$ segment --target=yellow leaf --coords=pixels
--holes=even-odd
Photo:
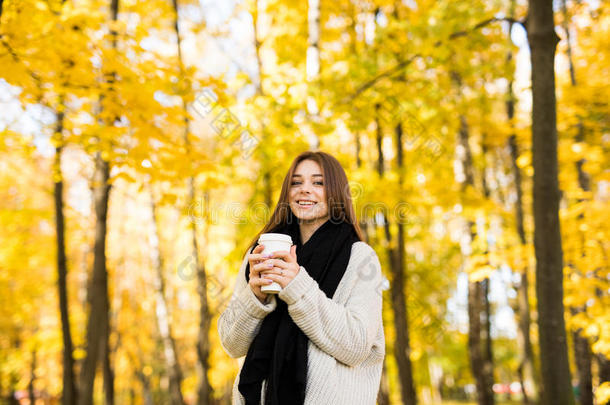
[[[518,158],[516,162],[519,168],[523,168],[531,164],[531,156],[529,153],[525,153]]]
[[[469,281],[474,282],[478,282],[490,277],[492,272],[496,269],[490,265],[486,265],[479,268],[478,268],[469,274]]]
[[[85,350],[81,348],[78,348],[74,350],[73,355],[75,360],[79,360],[84,359],[86,355],[86,351]]]
[[[595,393],[596,403],[600,404],[604,404],[609,402],[610,400],[610,382],[603,382],[595,391]]]

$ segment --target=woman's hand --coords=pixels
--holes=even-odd
[[[263,276],[276,282],[284,289],[296,276],[300,270],[300,266],[297,261],[296,250],[296,245],[292,245],[290,251],[291,252],[283,251],[277,251],[273,253],[272,259],[267,260],[262,264],[271,263],[273,267],[269,271],[268,268],[263,270]]]
[[[248,283],[251,289],[260,302],[264,304],[268,295],[268,294],[261,291],[262,286],[271,284],[272,280],[261,277],[260,273],[265,270],[269,270],[270,268],[266,262],[269,257],[260,253],[264,250],[264,245],[258,245],[247,257],[249,264],[249,281]]]

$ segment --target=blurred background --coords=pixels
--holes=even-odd
[[[610,70],[610,4],[605,1],[565,0],[550,1],[308,0],[147,0],[0,0],[0,402],[8,404],[229,404],[238,365],[220,346],[215,322],[229,301],[236,275],[249,243],[270,217],[290,162],[302,151],[320,149],[337,157],[347,172],[356,213],[368,240],[379,256],[387,283],[381,285],[387,351],[377,404],[606,404],[610,399],[609,225]],[[535,51],[547,52],[547,70],[539,70],[533,87],[531,61]],[[551,185],[534,199],[535,176]],[[534,95],[531,88],[555,91],[556,98]],[[539,16],[548,15],[546,36],[540,34]],[[542,217],[559,220],[560,228],[546,225]]]

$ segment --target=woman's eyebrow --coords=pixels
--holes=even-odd
[[[313,174],[312,177],[323,177],[323,175],[321,174]],[[302,175],[298,174],[293,174],[292,178],[293,177],[303,177]]]

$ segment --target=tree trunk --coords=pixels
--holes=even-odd
[[[477,400],[479,405],[493,405],[495,401],[492,388],[493,384],[493,375],[489,370],[492,366],[488,360],[486,349],[488,340],[486,335],[483,331],[486,327],[482,321],[485,309],[484,301],[483,297],[486,292],[483,282],[475,282],[469,281],[468,286],[468,307],[469,325],[468,344],[470,363],[477,390]],[[471,228],[474,225],[470,223]]]
[[[579,385],[579,403],[582,405],[593,405],[593,392],[591,367],[592,361],[592,354],[588,339],[582,333],[582,329],[572,330],[574,358],[577,370]],[[576,87],[576,83],[575,70],[572,58],[572,47],[569,26],[569,17],[567,9],[566,0],[562,0],[561,4],[563,16],[563,28],[566,34],[567,50],[566,49],[569,64],[571,84],[572,87]],[[590,191],[590,180],[588,175],[584,170],[585,159],[581,159],[575,163],[578,175],[579,187],[585,192]],[[584,142],[584,125],[579,116],[578,131],[575,142]],[[570,308],[573,316],[586,310],[583,306],[576,308]],[[584,216],[581,212],[578,217],[579,222],[584,220]],[[585,256],[584,242],[582,248],[582,255]],[[582,198],[578,200],[582,203]]]
[[[483,372],[486,367],[483,348],[484,342],[481,336],[481,331],[482,327],[481,320],[481,315],[484,310],[482,305],[482,295],[484,294],[482,282],[468,282],[468,304],[469,326],[468,344],[471,368],[476,383],[478,404],[481,405],[494,404],[493,392]]]
[[[380,385],[377,397],[377,405],[390,405],[389,390],[389,385],[387,373],[386,359],[384,357],[383,363],[382,374],[381,378]]]
[[[482,281],[471,281],[469,276],[468,287],[468,311],[469,321],[468,344],[470,363],[471,369],[477,390],[478,405],[494,405],[493,384],[493,365],[491,357],[491,345],[489,331],[488,298]],[[469,143],[469,130],[466,119],[462,114],[460,118],[460,126],[458,134],[458,142],[461,148],[458,157],[461,163],[464,174],[464,180],[462,184],[462,192],[466,191],[468,187],[475,189],[472,153]],[[465,230],[468,235],[471,243],[475,240],[474,222],[469,218]],[[452,73],[452,77],[458,87],[461,88],[461,77],[456,73]]]
[[[532,72],[532,140],[534,175],[533,181],[534,241],[536,260],[536,284],[542,383],[542,405],[574,405],[574,399],[572,391],[567,349],[563,299],[563,255],[558,212],[559,204],[556,115],[554,63],[555,50],[558,38],[554,31],[553,10],[552,0],[529,0],[529,13],[527,21],[527,32],[530,48]]]
[[[409,405],[413,405],[417,404],[417,398],[413,378],[412,364],[410,357],[410,346],[407,304],[405,289],[404,246],[404,224],[397,224],[398,228],[398,239],[396,249],[388,248],[388,253],[390,257],[392,277],[393,281],[390,288],[393,310],[394,308],[394,324],[396,332],[395,351],[395,355],[398,366],[401,385],[401,394],[404,404]],[[388,232],[390,225],[385,214],[384,218]]]
[[[535,366],[530,330],[531,324],[529,292],[529,267],[527,262],[524,262],[520,271],[520,281],[517,287],[517,306],[515,312],[517,316],[518,336],[518,341],[520,352],[518,371],[524,405],[529,405],[531,398],[534,402],[537,395],[536,390],[539,384],[538,372]],[[521,247],[526,250],[527,242],[524,225],[522,178],[520,169],[517,163],[519,152],[514,129],[515,96],[513,90],[513,80],[511,76],[508,86],[508,92],[506,104],[507,118],[511,133],[508,141],[511,159],[511,167],[514,178],[515,189],[517,197],[515,204],[515,221]],[[514,18],[516,0],[511,0],[510,11],[510,17]],[[507,55],[508,64],[513,60],[512,50]],[[512,23],[510,23],[508,33],[512,31]]]
[[[10,405],[20,405],[18,400],[16,398],[16,392],[14,391],[10,391],[10,395],[9,393],[7,404]]]
[[[263,84],[264,74],[263,65],[262,67],[261,47],[262,43],[259,38],[259,32],[258,25],[259,17],[258,19],[259,9],[259,0],[254,0],[253,5],[254,7],[252,15],[254,38],[254,45],[256,57],[257,66],[258,70],[258,81],[256,87],[256,91],[258,95],[265,95]]]
[[[152,395],[149,378],[140,370],[136,370],[135,373],[137,378],[140,382],[142,386],[142,397],[144,405],[153,405],[154,403],[152,397]]]
[[[173,338],[169,308],[166,297],[166,291],[165,279],[163,273],[164,262],[160,247],[160,242],[159,231],[157,223],[156,204],[154,198],[152,187],[150,191],[152,224],[153,229],[150,233],[149,240],[150,245],[152,266],[155,271],[156,309],[156,314],[159,331],[163,346],[169,377],[170,403],[173,405],[184,405],[183,395],[181,389],[182,377],[182,373],[179,360],[177,353],[175,339]]]
[[[18,377],[14,371],[10,371],[9,382],[9,393],[8,402],[7,400],[8,405],[20,405],[19,402],[16,397],[16,386],[18,382],[19,378]]]
[[[135,373],[137,378],[140,382],[142,386],[142,397],[144,405],[153,405],[154,403],[152,397],[151,386],[149,378],[140,370],[136,370]]]
[[[582,335],[582,330],[580,329],[572,331],[574,358],[577,368],[579,391],[579,403],[582,405],[593,405],[592,373],[591,372],[592,355],[590,346],[587,338]],[[579,309],[574,309],[572,314],[576,315],[579,311]],[[581,308],[579,312],[583,312]]]
[[[105,405],[114,405],[114,373],[111,366],[111,352],[109,342],[109,333],[104,339],[104,346],[102,355],[103,367],[103,375],[105,398]],[[109,321],[107,331],[111,330]]]
[[[592,359],[593,355],[587,337],[583,335],[582,329],[577,329],[572,331],[574,357],[577,370],[579,389],[579,403],[582,405],[593,405],[594,401],[592,378]],[[580,159],[577,163],[577,168],[580,188],[584,191],[590,191],[589,178],[588,174],[583,170],[584,159]],[[573,316],[586,311],[586,307],[583,306],[570,309]],[[582,141],[583,136],[582,131],[583,127],[581,122],[579,134],[576,141]],[[582,255],[585,255],[584,240],[581,249]],[[577,218],[582,221],[585,215],[581,214]]]
[[[350,15],[351,23],[348,30],[350,38],[351,51],[354,55],[358,54],[356,27],[356,14],[355,5],[350,2]],[[359,130],[354,131],[355,143],[355,151],[356,165],[357,169],[361,169],[362,165],[361,150],[362,150],[361,137]],[[371,241],[369,233],[369,219],[366,215],[366,211],[361,213],[364,214],[360,216],[360,226],[365,238],[365,243],[371,244]]]
[[[192,248],[197,271],[197,278],[198,282],[197,289],[200,301],[199,328],[197,348],[197,352],[200,368],[200,381],[198,389],[198,405],[207,405],[212,403],[212,388],[209,379],[208,372],[210,367],[209,362],[210,345],[209,338],[209,332],[211,325],[211,318],[207,294],[207,276],[205,267],[199,256],[196,228],[196,221],[191,222],[192,230]],[[190,187],[190,195],[191,201],[195,201],[195,191],[194,178],[191,178]]]
[[[417,404],[417,394],[415,389],[410,352],[409,322],[406,293],[408,290],[408,284],[405,254],[405,224],[400,219],[397,223],[397,244],[393,253],[395,264],[392,268],[394,281],[392,291],[391,289],[392,302],[399,311],[395,312],[395,324],[397,328],[400,327],[397,334],[399,346],[404,347],[408,354],[405,359],[400,360],[406,362],[402,366],[404,369],[404,382],[402,392],[404,402],[408,404]],[[403,195],[404,175],[405,170],[404,165],[403,134],[402,124],[399,122],[395,128],[397,159],[397,165],[399,188],[401,196]],[[399,204],[405,202],[400,199]]]
[[[58,286],[59,308],[62,328],[63,350],[63,382],[62,405],[76,405],[76,385],[74,373],[73,345],[70,327],[67,288],[67,261],[65,247],[65,222],[63,210],[64,205],[63,196],[63,179],[61,171],[61,156],[63,148],[63,138],[62,134],[63,130],[64,115],[63,108],[63,98],[60,98],[59,108],[56,115],[56,125],[55,134],[58,144],[56,148],[54,167],[53,171],[54,183],[55,222],[56,228]]]
[[[28,393],[30,404],[34,404],[36,401],[34,384],[36,377],[35,371],[37,366],[37,353],[36,348],[31,353],[32,357],[30,367],[30,380],[28,384]]]
[[[493,391],[494,377],[493,373],[494,367],[492,349],[491,322],[491,307],[489,299],[490,289],[490,278],[486,278],[482,282],[483,323],[482,334],[481,336],[484,343],[483,351],[485,364],[483,371],[486,381],[486,386],[490,388],[490,393],[491,401],[487,402],[491,404],[495,403]]]
[[[321,0],[308,0],[308,46],[306,58],[306,76],[309,83],[310,89],[314,90],[315,95],[319,90],[320,60],[320,52],[319,45],[321,28],[320,27],[320,12]],[[307,111],[310,116],[309,120],[316,122],[319,121],[317,101],[315,96],[309,95],[306,100],[307,106]],[[310,150],[318,150],[320,143],[319,139],[313,130],[311,129]]]
[[[493,372],[493,362],[491,328],[491,307],[489,299],[490,289],[490,278],[488,277],[481,281],[482,295],[481,293],[482,317],[481,339],[483,344],[482,349],[482,354],[484,365],[482,371],[485,381],[485,386],[489,388],[488,396],[491,400],[490,404],[494,403],[493,385],[494,381]],[[487,169],[485,164],[481,171],[483,194],[486,199],[490,199],[491,192],[489,189],[486,178],[486,173]],[[486,160],[488,150],[486,138],[486,134],[483,132],[481,146],[484,163]],[[489,254],[489,248],[486,240],[485,243],[485,254]]]
[[[538,375],[534,363],[533,347],[532,347],[530,330],[531,322],[529,302],[529,285],[528,264],[523,262],[523,267],[520,271],[520,281],[517,287],[517,307],[515,312],[517,316],[518,338],[520,353],[518,372],[520,380],[524,404],[529,405],[531,400],[535,400],[536,396],[536,388],[538,385]],[[527,246],[527,242],[524,227],[523,199],[521,172],[517,164],[519,154],[515,135],[511,134],[509,140],[509,145],[511,157],[511,165],[514,177],[517,199],[515,205],[516,215],[516,225],[520,243],[524,250]],[[512,122],[514,115],[514,97],[512,91],[512,80],[509,84],[509,99],[507,107],[510,122]]]
[[[261,129],[261,145],[264,145],[260,150],[262,155],[260,159],[261,176],[263,181],[262,189],[265,206],[271,209],[272,205],[272,198],[273,194],[271,182],[272,182],[271,174],[272,168],[268,167],[272,157],[267,155],[265,144],[267,146],[267,132],[265,123],[261,117],[260,121]],[[255,53],[258,71],[258,81],[256,87],[256,94],[261,97],[265,96],[264,77],[265,77],[261,52],[262,43],[259,38],[259,29],[258,25],[259,19],[259,0],[253,0],[254,8],[252,14]]]
[[[197,287],[200,303],[200,313],[198,339],[196,350],[198,358],[198,367],[199,381],[197,405],[209,405],[212,397],[212,389],[209,380],[208,372],[209,370],[209,331],[211,321],[208,308],[207,291],[207,281],[205,267],[200,264],[196,228],[196,220],[191,220],[190,225],[191,229],[192,249],[192,253],[195,265],[197,269],[197,278],[198,282]],[[181,74],[185,77],[181,45],[181,36],[179,22],[179,11],[178,0],[172,0],[174,11],[174,28],[177,39],[177,50],[179,66]],[[191,147],[189,139],[190,125],[188,115],[186,94],[182,93],[181,95],[184,118],[184,133],[183,135],[186,148],[187,156],[190,155]],[[188,207],[194,206],[195,202],[195,178],[193,174],[189,178],[189,194]],[[188,91],[190,91],[190,81],[188,81]]]
[[[360,227],[363,233],[365,240],[366,244],[371,244],[371,241],[369,233],[369,229],[368,225],[369,219],[366,215],[366,212],[362,212],[361,215],[357,215],[359,222]],[[360,134],[357,132],[355,132],[356,149],[355,153],[357,170],[362,168],[362,161],[360,157],[361,146],[360,139]]]
[[[93,181],[93,197],[96,215],[93,273],[89,287],[88,298],[90,312],[87,326],[86,339],[87,348],[84,362],[81,369],[80,384],[78,399],[79,405],[93,405],[93,392],[98,360],[104,365],[108,338],[110,333],[109,320],[110,307],[108,293],[108,277],[106,265],[106,244],[108,204],[111,187],[109,183],[110,163],[102,158],[101,151],[98,151],[95,156],[95,169]],[[119,0],[110,0],[110,11],[111,21],[115,23],[118,19]],[[114,393],[113,380],[106,378],[104,386],[107,397]],[[116,50],[118,32],[110,28],[111,42],[112,48]],[[111,72],[106,79],[110,85],[109,91],[113,91],[112,86],[115,80],[116,72]],[[114,125],[114,121],[103,123],[108,126]],[[103,366],[110,368],[110,364]]]
[[[396,335],[396,341],[394,345],[394,353],[398,368],[402,402],[407,405],[415,405],[417,401],[413,380],[412,365],[410,358],[410,349],[407,306],[405,290],[404,245],[404,224],[398,224],[398,238],[396,246],[393,248],[390,230],[391,225],[386,212],[384,210],[383,217],[387,248],[392,277],[390,288],[392,307],[394,314],[394,324]],[[377,126],[377,142],[378,162],[377,167],[380,178],[384,177],[384,157],[382,147],[382,139],[383,133],[378,112],[380,105],[375,105],[376,113],[375,117]],[[397,130],[397,139],[401,143],[397,144],[397,150],[402,150],[402,128],[399,133]],[[402,168],[402,151],[399,151],[400,160],[398,164],[400,171]]]
[[[141,347],[136,348],[138,355],[137,360],[134,355],[127,350],[125,351],[125,355],[129,358],[133,371],[135,378],[141,383],[142,387],[142,392],[141,397],[144,405],[153,405],[151,386],[149,377],[143,372],[144,367],[142,365],[143,361],[141,361],[142,357],[142,351]],[[133,384],[131,388],[133,391]]]
[[[598,364],[598,368],[599,386],[605,382],[610,382],[610,360],[602,354],[596,354],[596,359]]]
[[[61,156],[64,144],[63,133],[65,113],[65,105],[64,94],[60,92],[58,96],[58,107],[56,113],[56,124],[54,136],[57,143],[53,173],[54,179],[54,195],[56,222],[57,254],[58,284],[58,291],[60,315],[62,327],[63,353],[62,405],[77,405],[77,391],[74,368],[73,347],[69,318],[67,283],[67,262],[65,244],[65,222],[63,210],[64,205],[63,196],[63,176],[61,170]],[[0,0],[0,16],[2,1]],[[66,0],[61,0],[63,5]]]
[[[111,187],[108,182],[110,169],[108,162],[102,159],[100,151],[95,155],[95,166],[93,196],[96,215],[94,254],[94,260],[92,277],[89,285],[88,300],[90,310],[86,335],[86,356],[81,369],[80,384],[80,392],[78,400],[79,405],[93,405],[93,392],[96,370],[99,358],[102,354],[108,334],[109,306],[106,261],[106,244],[108,203]]]
[[[377,161],[377,171],[380,178],[382,178],[384,174],[384,157],[382,145],[383,143],[383,131],[381,125],[380,118],[379,120],[381,106],[378,102],[375,106],[376,133],[376,143],[378,160]]]

